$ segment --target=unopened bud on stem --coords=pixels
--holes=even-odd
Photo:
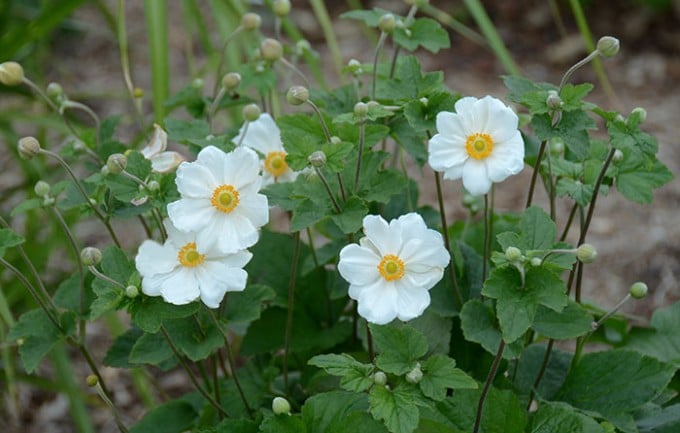
[[[275,415],[290,414],[291,408],[290,403],[285,398],[281,397],[275,397],[272,402],[272,410]]]
[[[618,39],[614,37],[610,36],[604,36],[598,40],[596,48],[602,57],[609,58],[614,57],[619,51],[620,47],[620,43]]]
[[[563,105],[563,102],[561,98],[557,92],[553,90],[552,90],[548,92],[548,95],[546,99],[546,104],[550,110],[556,111],[561,109]]]
[[[354,114],[358,117],[362,118],[366,116],[368,112],[368,108],[369,108],[367,104],[362,102],[359,102],[354,105]]]
[[[645,283],[641,282],[636,282],[630,287],[629,292],[632,297],[636,299],[641,299],[645,297],[647,295],[648,291],[648,287]]]
[[[125,155],[120,153],[114,153],[108,157],[106,165],[110,173],[114,174],[118,174],[125,170],[127,163],[127,159]]]
[[[28,136],[20,139],[18,143],[18,153],[22,159],[30,160],[40,152],[41,148],[39,141],[34,137]]]
[[[273,4],[273,10],[276,16],[281,17],[283,17],[289,14],[291,9],[291,5],[289,0],[275,0]]]
[[[259,28],[261,24],[261,18],[258,14],[254,13],[247,13],[242,16],[241,21],[241,26],[246,30],[255,30]]]
[[[322,151],[316,151],[309,155],[308,160],[310,164],[314,167],[319,168],[323,167],[326,163],[326,156],[324,152]]]
[[[22,83],[24,78],[24,72],[22,67],[19,63],[10,61],[8,62],[0,63],[0,83],[1,83],[7,86],[14,86],[18,85]]]
[[[396,20],[393,14],[388,13],[381,16],[378,23],[378,27],[382,32],[387,33],[391,33],[396,26]]]
[[[95,266],[102,261],[102,255],[101,251],[97,248],[93,247],[86,247],[80,252],[80,257],[83,265],[88,266]]]
[[[415,384],[419,383],[422,379],[423,375],[423,373],[418,362],[416,365],[410,372],[406,374],[405,378],[407,382],[414,384]]]
[[[507,260],[511,262],[515,262],[521,260],[522,256],[521,250],[520,249],[516,247],[510,246],[505,251],[505,255]]]
[[[96,375],[92,374],[86,377],[86,383],[88,387],[93,387],[97,386],[98,383],[98,379]]]
[[[34,189],[35,194],[40,197],[45,197],[49,195],[51,190],[51,188],[50,184],[44,181],[40,180],[35,184]]]
[[[255,121],[260,117],[261,111],[258,105],[254,104],[247,104],[243,109],[242,113],[245,120],[250,122]]]
[[[583,263],[593,263],[596,259],[598,254],[594,246],[590,244],[584,243],[577,248],[576,255],[579,261]]]
[[[290,104],[295,106],[303,104],[308,101],[309,97],[309,93],[308,89],[302,86],[293,86],[289,88],[289,89],[286,95],[287,102]]]
[[[375,384],[383,386],[387,384],[387,377],[385,373],[381,371],[376,371],[373,376],[373,380]]]
[[[274,39],[268,38],[264,39],[260,45],[260,52],[262,59],[270,62],[274,62],[280,59],[283,55],[283,48],[280,42]]]

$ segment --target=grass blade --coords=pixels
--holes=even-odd
[[[164,104],[169,94],[169,75],[168,42],[167,5],[166,0],[144,0],[144,5],[148,34],[150,58],[151,58],[152,88],[152,95],[154,114],[154,120],[158,123],[162,123],[165,116],[165,108]]]

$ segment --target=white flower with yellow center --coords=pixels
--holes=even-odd
[[[230,253],[247,248],[256,243],[259,237],[259,229],[269,221],[268,202],[266,196],[259,194],[262,178],[259,174],[259,161],[255,152],[247,148],[238,148],[228,154],[213,146],[208,146],[200,151],[195,162],[183,162],[177,170],[176,182],[181,199],[168,205],[168,216],[179,230],[196,232],[197,243],[209,249],[215,248],[223,253]]]
[[[441,112],[437,114],[436,121],[437,134],[430,139],[428,163],[436,171],[443,172],[445,180],[462,178],[464,187],[473,195],[482,195],[488,193],[493,183],[500,182],[512,175],[519,173],[524,168],[524,144],[518,128],[518,116],[499,100],[490,96],[479,99],[466,96],[455,103],[455,112]]]
[[[232,141],[255,150],[263,156],[262,164],[263,186],[278,182],[286,182],[293,181],[297,177],[298,173],[291,170],[286,161],[286,154],[280,135],[280,131],[273,118],[267,113],[262,113],[256,121],[250,122],[240,128],[239,134]]]
[[[379,324],[386,324],[397,318],[405,322],[421,315],[430,302],[429,290],[441,279],[445,268],[449,264],[450,257],[444,245],[441,233],[427,228],[421,216],[415,213],[409,213],[387,223],[382,217],[375,215],[367,215],[363,221],[363,231],[366,236],[361,239],[359,244],[350,244],[341,249],[338,269],[342,277],[349,282],[349,296],[358,302],[358,313],[369,322]]]
[[[242,268],[252,259],[252,254],[246,250],[225,254],[213,248],[206,248],[198,242],[194,233],[180,232],[167,219],[164,223],[169,236],[163,245],[149,239],[142,243],[135,259],[136,267],[142,277],[142,291],[149,296],[162,296],[166,302],[177,305],[187,304],[200,298],[203,303],[211,308],[217,308],[227,292],[244,290],[248,273]]]

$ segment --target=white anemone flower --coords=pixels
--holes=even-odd
[[[194,233],[188,233],[177,230],[168,219],[164,223],[169,236],[163,245],[149,239],[142,243],[135,259],[136,267],[142,277],[142,292],[150,296],[162,296],[166,302],[177,305],[187,304],[199,299],[210,308],[218,308],[226,292],[244,290],[248,274],[243,268],[253,256],[247,249],[228,254],[224,254],[213,248],[206,248],[198,242]]]
[[[179,164],[186,160],[179,152],[171,151],[166,151],[167,145],[167,133],[158,124],[154,124],[154,131],[148,144],[140,150],[143,156],[151,162],[153,172],[168,173],[176,169]]]
[[[262,164],[263,186],[278,182],[285,182],[294,181],[299,173],[291,170],[286,161],[286,154],[280,135],[280,131],[273,118],[267,113],[262,113],[257,120],[244,124],[239,131],[239,133],[233,140],[233,142],[253,149],[260,153],[264,158]]]
[[[268,202],[266,196],[258,193],[263,178],[259,175],[259,161],[255,152],[247,148],[238,148],[228,154],[213,146],[208,146],[200,151],[195,162],[182,162],[177,171],[176,182],[181,198],[177,201],[170,203],[167,208],[169,217],[179,230],[197,232],[197,242],[208,249],[216,248],[223,253],[230,253],[247,248],[256,243],[259,237],[259,228],[268,223],[269,217]]]
[[[490,96],[482,98],[465,97],[457,101],[455,105],[456,112],[438,112],[436,119],[436,126],[438,133],[430,139],[428,163],[436,171],[443,172],[445,180],[462,178],[464,187],[473,195],[482,195],[488,193],[493,183],[500,182],[512,175],[519,173],[524,168],[524,144],[518,128],[518,116],[499,100]]]
[[[387,223],[382,217],[375,215],[367,215],[363,221],[363,231],[366,236],[361,239],[359,244],[350,244],[341,249],[338,269],[342,277],[350,283],[348,296],[358,301],[358,313],[370,323],[385,324],[396,318],[406,321],[420,316],[430,303],[429,290],[442,278],[444,270],[450,260],[449,254],[444,246],[443,239],[440,233],[427,227],[421,216],[415,213],[409,213]]]

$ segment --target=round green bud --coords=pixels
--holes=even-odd
[[[280,59],[283,55],[283,48],[280,42],[274,39],[270,38],[266,38],[261,42],[260,47],[260,52],[262,59],[270,62],[274,62]]]
[[[550,148],[550,153],[553,155],[561,155],[564,153],[565,149],[565,144],[563,139],[559,137],[555,137],[551,139],[550,138],[549,144]]]
[[[362,72],[362,68],[361,64],[358,60],[354,59],[350,59],[347,64],[347,67],[349,71],[353,74],[358,74]]]
[[[147,183],[147,189],[151,192],[155,192],[160,190],[160,186],[159,182],[155,180],[152,180]]]
[[[55,198],[47,196],[46,195],[43,199],[42,205],[45,207],[49,207],[53,206],[56,202]]]
[[[511,262],[516,262],[522,259],[522,253],[520,249],[516,247],[513,246],[509,246],[505,251],[505,256],[507,260]]]
[[[258,105],[254,104],[248,104],[243,108],[242,113],[245,120],[251,122],[255,121],[260,117],[261,111]]]
[[[98,248],[92,247],[86,247],[82,249],[80,254],[81,262],[86,266],[94,266],[101,262],[102,258],[102,253]]]
[[[105,165],[103,165],[100,170],[100,174],[103,176],[107,176],[110,172],[107,166]]]
[[[311,46],[309,42],[305,39],[300,39],[296,44],[296,52],[299,56],[307,52],[311,51]]]
[[[546,104],[550,110],[555,111],[560,110],[564,104],[561,98],[558,93],[554,90],[550,90],[546,99]]]
[[[613,163],[617,163],[623,160],[624,155],[622,151],[620,149],[616,149],[612,158]]]
[[[19,85],[23,82],[24,78],[24,72],[22,66],[16,62],[9,61],[0,64],[0,83],[1,83],[7,86],[14,86]]]
[[[385,373],[381,371],[378,371],[373,374],[373,379],[374,383],[378,385],[383,386],[387,384],[387,377]]]
[[[536,267],[537,267],[541,266],[543,262],[541,258],[537,257],[533,257],[530,261],[531,266]]]
[[[49,195],[51,190],[51,188],[50,184],[44,181],[40,180],[35,184],[34,189],[35,194],[40,197],[45,197]]]
[[[124,154],[118,153],[114,153],[109,156],[107,160],[106,165],[110,173],[114,174],[118,174],[125,170],[127,163],[127,158]]]
[[[429,102],[428,98],[424,97],[421,97],[419,100],[420,103],[425,107],[427,106]]]
[[[584,243],[577,248],[576,255],[579,261],[583,263],[593,263],[596,259],[598,254],[594,246],[590,244]]]
[[[369,109],[374,108],[381,106],[381,104],[374,100],[371,100],[366,103]]]
[[[261,24],[261,18],[258,14],[254,13],[247,13],[242,16],[241,21],[241,25],[244,29],[249,31],[251,30],[255,30],[259,28]]]
[[[144,91],[143,89],[139,87],[135,87],[133,90],[133,97],[136,99],[142,99],[144,96]]]
[[[275,415],[290,414],[291,408],[290,404],[286,398],[280,397],[275,397],[272,402],[272,410]]]
[[[618,39],[614,37],[610,36],[603,36],[598,40],[596,48],[602,57],[609,58],[614,57],[619,51],[620,47],[620,43]]]
[[[86,381],[85,381],[88,387],[93,387],[97,386],[98,382],[98,379],[96,375],[92,374],[91,374],[86,377]]]
[[[126,287],[125,292],[125,296],[129,298],[134,298],[138,296],[139,294],[139,290],[136,286],[132,285],[130,285]]]
[[[632,297],[636,299],[641,299],[645,297],[647,295],[648,291],[648,287],[645,283],[641,282],[636,282],[630,287],[629,292]]]
[[[369,108],[367,104],[362,102],[359,102],[354,105],[354,109],[353,110],[355,115],[358,117],[362,118],[366,116],[368,112],[368,108]]]
[[[222,79],[222,87],[227,90],[231,91],[237,89],[241,82],[241,75],[235,72],[231,72],[224,75]]]
[[[273,11],[275,15],[279,17],[283,17],[289,14],[291,9],[291,5],[289,0],[275,0],[273,3]]]
[[[27,136],[20,139],[18,143],[18,151],[19,155],[22,159],[29,160],[36,156],[40,152],[41,148],[39,141],[35,138],[31,136]]]
[[[342,139],[340,137],[336,136],[332,136],[330,139],[330,143],[334,144],[338,144],[342,142]]]
[[[204,87],[204,80],[201,78],[195,78],[191,83],[191,87],[198,90],[202,90]]]
[[[381,16],[378,23],[378,27],[382,32],[387,33],[391,33],[395,29],[396,25],[396,20],[394,14],[388,13]]]
[[[322,151],[316,151],[314,152],[308,156],[308,162],[314,167],[319,168],[323,167],[326,163],[326,156],[324,152]]]
[[[63,91],[62,86],[58,83],[54,82],[50,82],[47,87],[46,89],[46,93],[49,97],[53,99],[57,99],[61,97],[63,95]]]
[[[423,373],[418,362],[416,365],[410,372],[406,374],[405,378],[407,382],[414,384],[415,384],[419,383],[422,379],[423,375]]]
[[[644,123],[647,117],[647,111],[642,107],[635,107],[631,112],[631,113],[629,117],[629,121],[633,119],[635,119],[637,124]]]
[[[293,86],[288,89],[286,96],[286,99],[289,104],[296,106],[306,103],[309,99],[309,92],[307,88],[302,86]]]

